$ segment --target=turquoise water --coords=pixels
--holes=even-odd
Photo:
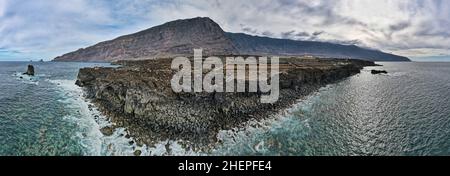
[[[37,76],[33,78],[25,76],[20,80],[20,72],[25,72],[27,63],[21,62],[0,62],[0,91],[0,119],[1,123],[0,132],[0,155],[81,155],[85,154],[79,138],[75,135],[78,131],[77,123],[66,121],[63,119],[75,114],[65,103],[61,102],[63,100],[56,85],[45,80],[63,80],[74,79],[77,73],[76,69],[85,65],[83,64],[67,64],[39,63],[36,67]]]
[[[43,155],[115,155],[128,155],[132,153],[134,146],[128,145],[129,139],[123,138],[123,131],[118,130],[114,136],[108,137],[103,136],[99,130],[101,126],[111,125],[96,110],[89,108],[89,104],[82,97],[82,90],[74,85],[79,68],[85,67],[102,66],[108,66],[108,64],[64,63],[32,63],[35,67],[37,75],[33,77],[23,76],[21,73],[25,71],[29,63],[25,62],[0,62],[0,110],[0,155],[24,155],[28,156]]]
[[[245,127],[228,131],[222,131],[218,136],[221,142],[211,154],[218,155],[294,155],[298,156],[309,155],[450,155],[450,76],[450,63],[382,63],[383,67],[376,69],[385,69],[390,73],[386,75],[371,75],[368,67],[361,73],[336,84],[330,85],[278,115],[263,121],[251,122]],[[25,71],[28,62],[0,62],[0,155],[132,155],[135,150],[141,150],[144,155],[198,155],[193,151],[183,151],[175,141],[165,141],[151,148],[137,146],[125,137],[126,129],[118,129],[113,136],[103,136],[98,129],[111,124],[82,97],[82,90],[74,85],[78,69],[82,67],[109,66],[105,64],[67,63],[34,63],[37,73],[36,77],[21,77],[20,73]],[[171,143],[172,152],[168,154],[165,150],[166,143]]]

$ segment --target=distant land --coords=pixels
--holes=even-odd
[[[232,33],[226,32],[215,22],[207,17],[198,17],[198,18],[178,20],[170,22],[142,31],[133,34],[122,36],[112,40],[99,43],[98,44],[56,57],[54,61],[98,62],[109,62],[121,60],[141,60],[159,58],[171,58],[179,56],[193,56],[193,48],[203,48],[204,55],[209,56],[238,55],[279,56],[300,56],[307,55],[319,57],[346,58],[359,59],[371,61],[410,61],[409,58],[382,52],[382,51],[363,48],[353,45],[344,45],[324,42],[291,40],[247,35],[242,33]]]

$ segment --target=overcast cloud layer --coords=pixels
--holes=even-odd
[[[0,60],[23,59],[44,59],[49,60],[59,55],[106,40],[122,35],[136,32],[172,20],[203,16],[210,17],[221,25],[225,31],[234,32],[242,32],[256,35],[301,40],[327,41],[345,44],[355,44],[360,46],[378,49],[396,54],[414,57],[439,56],[450,56],[450,1],[446,0],[296,0],[229,0],[225,1],[197,0],[188,1],[174,0],[163,1],[155,0],[6,0],[0,0]]]

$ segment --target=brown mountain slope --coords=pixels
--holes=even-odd
[[[139,60],[157,58],[172,58],[178,56],[193,56],[193,48],[203,48],[203,55],[208,56],[233,55],[239,54],[244,55],[263,55],[290,56],[311,55],[321,57],[362,59],[372,61],[410,61],[408,58],[387,53],[377,50],[367,49],[352,45],[343,45],[324,42],[288,40],[254,36],[224,32],[219,25],[209,18],[199,18],[177,20],[133,34],[120,37],[110,41],[102,42],[93,46],[63,55],[54,59],[56,61],[69,61],[108,62],[120,60]]]
[[[53,59],[56,61],[107,61],[140,59],[159,58],[193,55],[193,48],[203,48],[204,55],[222,55],[237,54],[237,51],[220,26],[209,18],[195,18],[191,19],[174,21],[139,32],[134,34],[123,36],[113,40],[99,43],[93,46],[63,55]]]

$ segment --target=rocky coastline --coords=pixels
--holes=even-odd
[[[100,67],[80,69],[76,84],[84,89],[87,97],[114,123],[114,127],[124,127],[139,145],[151,146],[160,141],[166,140],[183,141],[182,145],[194,151],[205,151],[209,149],[215,144],[220,143],[216,136],[220,130],[227,130],[241,125],[251,120],[258,120],[267,118],[290,106],[300,99],[316,91],[321,87],[359,73],[366,66],[376,66],[375,62],[356,60],[330,59],[303,58],[293,57],[280,59],[280,100],[273,104],[260,104],[260,93],[176,93],[171,90],[170,80],[176,71],[170,69],[172,59],[162,59],[138,61],[122,61],[114,63],[122,66],[115,68]],[[101,131],[109,131],[112,129],[104,129]]]

